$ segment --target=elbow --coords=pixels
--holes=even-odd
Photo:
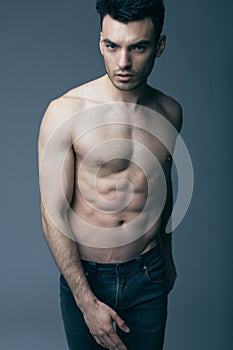
[[[45,215],[42,214],[42,219],[41,220],[43,232],[46,234],[48,231],[49,226],[47,218],[46,219]]]
[[[41,220],[42,228],[45,234],[48,232],[49,226],[49,219],[46,213],[46,211],[41,201]]]

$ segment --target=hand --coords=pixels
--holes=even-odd
[[[129,327],[125,323],[117,314],[115,311],[105,304],[97,300],[94,305],[91,305],[83,314],[86,323],[88,327],[90,332],[98,344],[107,349],[114,349],[127,350],[126,346],[123,343],[119,337],[116,333],[113,327],[113,321],[115,321],[119,328],[126,333],[130,332]]]

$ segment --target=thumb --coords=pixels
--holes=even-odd
[[[111,316],[112,318],[116,323],[121,330],[127,333],[131,332],[130,331],[130,329],[127,325],[124,320],[120,318],[118,314],[114,311],[112,310]]]

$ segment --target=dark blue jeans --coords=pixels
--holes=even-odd
[[[160,350],[163,348],[165,328],[167,316],[167,284],[165,268],[160,246],[158,244],[153,249],[126,262],[120,263],[99,263],[84,261],[82,263],[85,273],[91,288],[98,299],[113,308],[126,323],[130,328],[131,332],[127,334],[123,332],[117,327],[117,332],[122,340],[125,344],[128,350]],[[96,343],[85,323],[82,313],[76,304],[71,291],[62,274],[60,277],[60,297],[62,314],[68,345],[70,350],[99,350],[103,348]]]

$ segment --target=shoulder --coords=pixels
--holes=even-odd
[[[62,126],[64,132],[62,133],[67,137],[72,136],[72,123],[75,123],[76,117],[79,113],[84,111],[97,104],[95,97],[92,90],[96,90],[97,79],[71,89],[59,97],[49,102],[41,121],[39,135],[39,140],[43,142],[43,141],[48,140],[48,138]],[[69,125],[69,128],[63,128],[63,126],[66,126]]]
[[[41,120],[40,129],[40,136],[44,135],[48,137],[51,133],[62,125],[70,120],[78,113],[86,108],[86,103],[85,99],[82,95],[82,86],[81,86],[68,91],[64,94],[55,99],[51,100],[47,106],[44,114]]]
[[[179,132],[180,132],[182,127],[183,121],[183,115],[182,108],[179,102],[170,96],[169,96],[158,90],[156,90],[156,101],[163,113],[166,117],[173,125],[177,130]]]
[[[94,80],[81,85],[73,88],[69,90],[59,97],[49,102],[44,115],[42,121],[49,120],[54,123],[59,123],[65,120],[70,117],[70,114],[81,111],[89,107],[90,104],[95,102],[95,97],[93,91],[99,90],[96,87],[97,83],[100,79]]]
[[[101,89],[103,77],[101,77],[87,82],[70,90],[63,95],[62,97],[63,99],[74,103],[78,102],[78,103],[82,102],[81,107],[85,107],[87,108],[91,106],[93,104],[97,104],[102,101],[100,101],[100,94],[99,92]]]
[[[76,101],[76,108],[72,102],[64,96],[62,96],[53,100],[49,103],[43,116],[41,122],[39,130],[39,137],[38,139],[39,147],[44,148],[51,138],[52,138],[62,144],[71,144],[72,140],[72,124],[74,119],[73,117],[78,110],[77,103]],[[81,110],[81,104],[79,101],[79,107]]]
[[[42,119],[42,123],[46,121],[46,122],[50,122],[58,125],[58,124],[63,122],[69,118],[70,118],[73,113],[78,112],[84,108],[85,106],[85,100],[77,93],[78,87],[67,92],[61,96],[49,102],[43,117]],[[73,93],[74,89],[76,92],[76,94]]]

